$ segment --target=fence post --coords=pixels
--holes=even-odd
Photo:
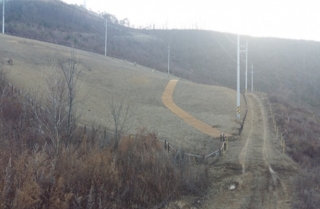
[[[164,145],[165,151],[167,149],[166,140],[164,141]]]
[[[227,149],[228,147],[228,137],[226,137]]]
[[[219,156],[222,157],[222,152],[220,147],[219,150]]]
[[[106,129],[104,129],[104,140],[106,140]]]
[[[224,142],[224,151],[226,151],[226,142]]]
[[[86,124],[84,127],[84,134],[86,134]]]
[[[169,143],[167,144],[168,152],[168,154],[170,150],[170,146]]]

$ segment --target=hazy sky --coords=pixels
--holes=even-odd
[[[144,26],[155,23],[156,28],[162,28],[166,26],[169,28],[189,28],[197,26],[200,29],[205,29],[217,31],[243,34],[255,36],[268,36],[286,38],[314,40],[320,41],[320,0],[196,0],[198,1],[190,0],[87,0],[87,8],[97,12],[106,12],[114,15],[119,19],[129,18],[131,25],[137,26]],[[64,0],[65,2],[75,4],[82,5],[85,0]]]

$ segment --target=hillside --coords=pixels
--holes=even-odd
[[[95,121],[99,125],[111,127],[113,121],[104,120],[108,105],[106,101],[116,95],[136,105],[133,132],[140,128],[145,128],[157,132],[162,139],[170,139],[178,146],[185,146],[193,151],[211,149],[214,145],[209,137],[192,129],[164,106],[161,100],[161,96],[166,85],[171,79],[183,78],[177,84],[173,98],[178,106],[206,123],[229,133],[236,133],[237,125],[234,121],[235,92],[236,82],[236,35],[212,31],[194,30],[157,30],[130,28],[128,24],[109,14],[97,14],[74,5],[69,5],[57,0],[9,0],[7,7],[6,32],[12,35],[30,38],[22,39],[10,36],[0,35],[2,49],[0,55],[2,59],[13,58],[14,66],[5,65],[8,77],[19,87],[40,96],[43,88],[43,74],[49,71],[54,52],[58,52],[66,58],[71,50],[58,45],[72,46],[86,51],[79,51],[80,67],[83,72],[80,81],[83,96],[90,98],[81,104],[82,121],[89,124]],[[279,157],[283,151],[306,170],[297,177],[286,179],[286,171],[294,176],[294,169],[285,165],[275,166],[284,182],[297,193],[289,194],[282,184],[276,191],[286,204],[287,199],[279,193],[295,197],[291,205],[294,208],[317,208],[320,203],[318,174],[320,170],[320,130],[320,99],[320,70],[320,43],[313,41],[281,39],[276,38],[241,36],[242,46],[248,41],[249,49],[248,63],[254,65],[254,91],[264,91],[269,97],[250,95],[252,108],[250,126],[245,126],[244,133],[237,142],[230,143],[231,149],[235,151],[218,165],[222,175],[212,181],[225,190],[226,185],[220,185],[220,180],[225,177],[226,184],[230,184],[229,174],[240,175],[239,162],[244,160],[250,168],[256,166],[263,169],[248,175],[253,187],[244,187],[251,193],[242,193],[249,196],[253,205],[264,195],[264,187],[275,188],[271,181],[267,165],[276,162],[278,157],[287,160],[286,155]],[[103,16],[108,19],[108,57],[100,56],[87,51],[104,54],[104,40],[105,32]],[[275,123],[284,137],[285,149],[280,151],[273,128]],[[241,54],[241,89],[244,90],[244,54]],[[168,45],[170,45],[170,76],[166,76]],[[37,39],[56,44],[46,44],[29,39]],[[273,197],[270,191],[268,198],[277,199],[277,194]],[[248,90],[252,88],[249,76]],[[274,113],[275,121],[269,116]],[[263,182],[262,186],[258,183],[262,178]],[[246,155],[248,149],[248,158],[239,155]],[[244,203],[243,208],[250,207]],[[268,157],[268,149],[272,149]]]
[[[212,143],[212,137],[200,132],[183,121],[164,106],[161,99],[166,86],[170,79],[177,79],[175,77],[126,61],[100,55],[80,50],[75,50],[76,56],[79,63],[78,68],[81,73],[77,83],[78,89],[76,99],[78,100],[77,111],[80,116],[79,123],[88,126],[92,125],[105,127],[113,131],[114,127],[110,104],[114,101],[118,103],[123,102],[130,107],[131,120],[127,132],[133,134],[142,128],[156,133],[159,138],[168,140],[175,145],[197,153],[201,152],[206,153],[220,146],[220,142]],[[29,94],[40,102],[48,93],[47,79],[55,72],[54,60],[69,60],[72,48],[21,38],[0,34],[0,42],[2,46],[11,50],[0,50],[1,63],[7,78],[16,86]],[[180,80],[175,91],[174,100],[178,106],[187,111],[192,115],[212,126],[218,127],[221,131],[231,134],[235,134],[237,130],[237,124],[235,120],[235,91],[224,87],[197,84],[184,80]],[[12,67],[5,62],[9,59],[14,59]],[[214,102],[218,97],[220,102]],[[244,114],[244,105],[241,112]],[[201,143],[197,142],[201,138]]]
[[[180,77],[200,83],[220,85],[235,89],[236,83],[236,64],[234,60],[236,56],[236,35],[211,31],[193,30],[149,30],[128,28],[118,23],[122,22],[112,15],[104,14],[108,19],[108,55],[128,60],[163,72],[167,72],[167,53],[168,45],[171,45],[171,73]],[[241,44],[245,44],[247,39],[249,47],[249,67],[254,64],[254,88],[266,92],[276,94],[297,105],[306,105],[310,108],[319,106],[319,85],[317,81],[320,77],[320,73],[317,69],[320,65],[318,58],[320,54],[320,43],[312,41],[278,39],[274,38],[260,38],[241,36]],[[69,5],[59,1],[10,0],[7,6],[7,22],[6,29],[7,33],[38,39],[92,51],[104,54],[104,20],[99,15],[74,5]],[[245,58],[243,53],[241,70],[242,88],[244,88],[244,62]],[[249,82],[248,89],[252,87]]]

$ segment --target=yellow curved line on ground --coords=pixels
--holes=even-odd
[[[162,101],[167,108],[171,110],[171,111],[182,119],[187,123],[202,132],[208,135],[215,137],[220,137],[220,132],[217,128],[213,128],[209,125],[197,119],[193,116],[183,110],[174,103],[173,99],[173,95],[175,87],[178,81],[179,80],[170,80],[166,87],[162,96]]]

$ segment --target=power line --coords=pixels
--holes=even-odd
[[[230,54],[223,46],[216,38],[215,39],[220,46],[229,56],[234,62],[237,62]]]
[[[237,119],[240,120],[240,37],[238,34],[237,39]]]
[[[105,22],[106,20],[105,25],[105,56],[107,56],[107,34],[108,22],[106,17]]]
[[[237,43],[230,38],[227,34],[223,33],[233,44],[237,45]]]
[[[170,45],[168,45],[168,77],[170,73]]]
[[[5,0],[3,0],[2,4],[3,2],[3,9],[2,24],[2,32],[4,35],[5,31],[5,25],[4,27],[5,23]]]
[[[253,63],[251,66],[251,92],[253,92]]]

